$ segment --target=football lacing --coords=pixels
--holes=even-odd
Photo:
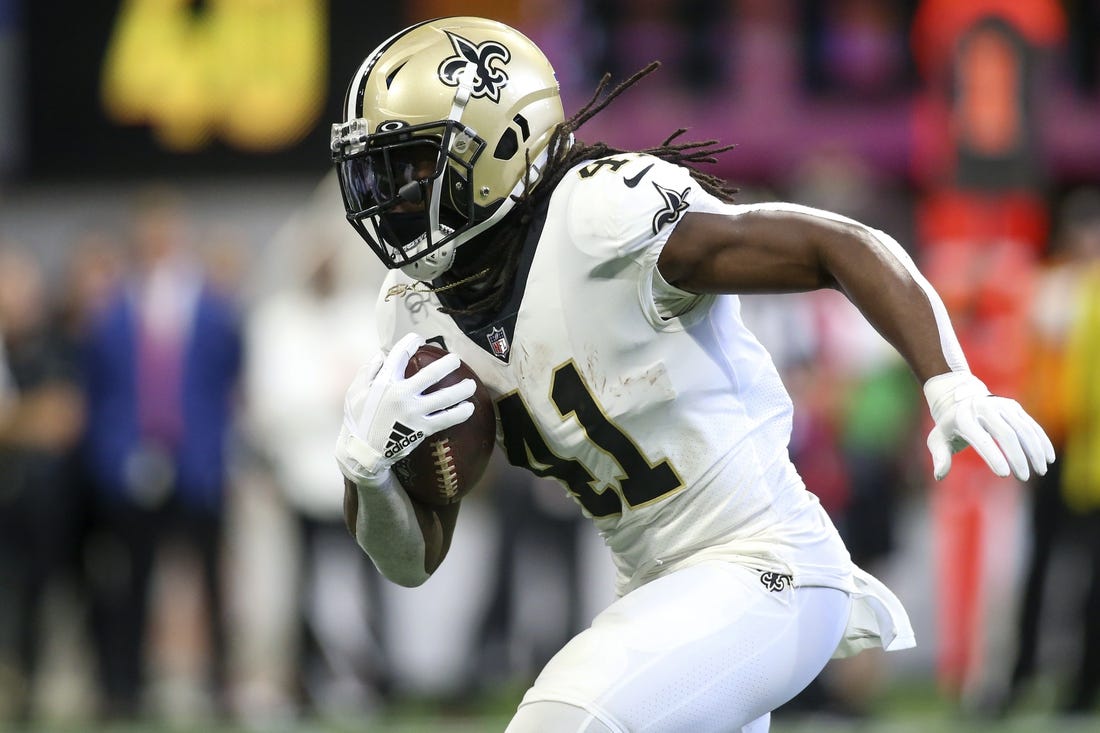
[[[436,467],[437,485],[442,496],[449,499],[457,496],[459,492],[459,480],[449,440],[445,438],[433,442],[432,454]]]

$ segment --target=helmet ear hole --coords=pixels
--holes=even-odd
[[[519,148],[518,136],[514,129],[508,128],[502,135],[493,153],[493,157],[500,160],[510,160],[517,152]]]

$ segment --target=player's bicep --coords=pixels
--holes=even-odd
[[[791,210],[753,209],[735,214],[689,212],[675,227],[658,258],[658,270],[670,284],[687,291],[701,293],[741,293],[796,292],[836,286],[821,255],[830,239],[851,236],[851,224],[841,219],[827,218]]]

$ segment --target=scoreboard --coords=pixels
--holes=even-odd
[[[89,3],[26,3],[24,13],[26,75],[24,136],[27,146],[17,177],[31,180],[116,178],[175,175],[312,174],[327,170],[328,126],[337,119],[346,84],[364,55],[404,24],[399,3],[341,0],[105,0]]]

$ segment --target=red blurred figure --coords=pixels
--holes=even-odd
[[[1038,125],[1033,103],[1042,52],[1063,39],[1066,21],[1056,0],[924,0],[915,16],[912,43],[925,86],[914,109],[914,175],[925,190],[917,216],[924,271],[941,293],[974,370],[984,375],[993,393],[1014,393],[1022,389],[1027,362],[1027,319],[1039,255],[1046,246],[1048,229]],[[992,569],[983,563],[982,550],[989,538],[1009,534],[1016,494],[989,476],[972,452],[960,456],[954,471],[933,489],[933,514],[938,552],[939,644],[938,672],[941,686],[956,696],[977,680],[982,665],[980,616]]]

